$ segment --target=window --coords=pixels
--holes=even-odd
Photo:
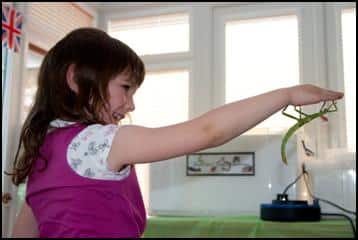
[[[275,89],[299,84],[298,28],[297,17],[294,15],[282,16],[230,21],[226,22],[225,33],[225,51],[226,75],[225,98],[226,103],[254,96]],[[272,132],[282,130],[294,124],[294,120],[287,118],[283,118],[280,111],[259,124],[254,128],[245,133],[248,134],[255,134]]]
[[[189,74],[187,70],[172,70],[170,71],[164,71],[148,72],[142,86],[138,90],[134,96],[134,100],[136,105],[136,110],[131,114],[133,118],[133,123],[150,127],[160,127],[166,125],[174,124],[188,120],[188,109],[189,87]]]
[[[189,78],[190,56],[186,54],[184,57],[178,55],[190,52],[189,19],[189,14],[180,11],[170,14],[166,13],[159,15],[148,11],[148,15],[144,17],[113,19],[108,19],[108,31],[109,35],[122,41],[134,50],[138,55],[143,56],[151,55],[156,57],[152,59],[142,57],[146,67],[146,75],[143,84],[134,95],[135,111],[130,114],[132,123],[135,124],[150,127],[160,127],[175,124],[189,119]],[[149,201],[149,164],[140,164],[136,166],[139,185],[141,187],[144,203],[148,214],[150,214]],[[170,59],[166,58],[165,54],[171,54]],[[124,119],[124,123],[130,119]]]
[[[345,101],[346,107],[346,126],[347,144],[347,148],[351,151],[355,151],[356,145],[356,15],[355,8],[351,8],[342,10],[342,41],[343,51],[344,83]]]
[[[168,53],[189,51],[189,18],[187,13],[178,13],[176,14],[170,14],[123,20],[111,20],[108,25],[109,33],[112,37],[117,38],[124,42],[140,55],[144,55]]]
[[[178,70],[164,71],[153,71],[147,73],[142,86],[139,88],[134,96],[134,100],[136,109],[131,115],[132,120],[134,124],[150,127],[159,127],[179,123],[188,119],[189,109],[188,101],[189,97],[189,74],[187,70],[179,69]],[[149,177],[148,164],[140,164],[136,166],[138,179],[143,195],[145,205],[148,210],[149,198]]]

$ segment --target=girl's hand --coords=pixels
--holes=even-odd
[[[330,101],[340,99],[345,95],[341,92],[333,91],[315,86],[310,84],[304,84],[302,85],[295,86],[293,87],[289,87],[288,90],[289,104],[292,105],[296,106],[312,104],[318,103],[322,101]]]

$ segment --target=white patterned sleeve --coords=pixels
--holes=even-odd
[[[121,180],[127,177],[130,172],[130,164],[120,171],[111,171],[108,166],[107,161],[108,156],[112,143],[114,137],[119,127],[118,125],[112,124],[104,125],[98,124],[94,124],[87,127],[76,136],[74,138],[69,145],[67,151],[67,160],[69,165],[75,172],[81,176],[94,179],[111,180]]]

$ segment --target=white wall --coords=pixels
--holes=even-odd
[[[216,148],[209,149],[202,152],[226,152],[255,151],[255,176],[186,176],[186,161],[184,156],[171,161],[152,163],[150,167],[150,204],[149,215],[246,215],[259,214],[260,206],[261,203],[269,203],[275,198],[277,193],[281,193],[289,183],[293,181],[296,177],[297,161],[296,140],[292,137],[287,146],[288,166],[281,163],[280,146],[282,137],[278,135],[264,138],[260,138],[253,136],[245,139],[245,142],[238,138],[226,144]],[[288,192],[289,198],[296,199],[296,188],[292,187]],[[256,146],[249,150],[247,146]],[[272,189],[268,188],[271,183]]]

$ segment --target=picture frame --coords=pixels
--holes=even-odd
[[[255,176],[255,152],[203,152],[201,153],[194,153],[186,155],[186,175],[189,176]]]

